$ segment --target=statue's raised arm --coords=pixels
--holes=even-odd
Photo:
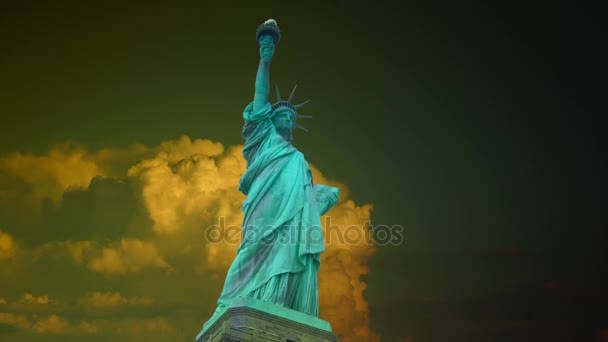
[[[269,81],[269,67],[274,54],[274,47],[280,39],[280,32],[276,23],[273,19],[269,19],[260,26],[257,31],[256,36],[260,46],[259,50],[260,54],[260,60],[255,83],[255,89],[253,105],[254,112],[258,111],[269,103],[270,82]]]
[[[238,189],[247,196],[241,207],[243,214],[241,241],[235,258],[226,275],[223,289],[218,300],[216,311],[203,327],[199,341],[209,341],[224,324],[220,317],[232,313],[226,309],[237,307],[242,299],[270,310],[280,309],[290,318],[294,314],[311,316],[305,318],[305,322],[322,322],[318,318],[318,285],[317,274],[321,260],[320,255],[325,249],[320,217],[338,203],[340,188],[314,183],[311,169],[303,153],[292,144],[294,128],[303,128],[295,120],[310,117],[298,114],[298,110],[309,101],[293,104],[296,86],[287,99],[282,99],[278,87],[276,103],[271,104],[269,98],[270,89],[269,70],[275,46],[280,41],[280,33],[276,21],[269,19],[257,28],[256,37],[259,44],[260,61],[255,82],[254,99],[243,110],[244,125],[241,135],[245,141],[242,153],[247,163],[245,171],[240,179]],[[294,310],[299,312],[288,313],[284,310]],[[286,341],[286,337],[282,336],[278,340]]]

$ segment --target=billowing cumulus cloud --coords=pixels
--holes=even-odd
[[[67,256],[75,263],[81,265],[85,265],[92,271],[108,275],[123,275],[150,270],[159,270],[170,271],[171,267],[165,259],[158,251],[158,244],[151,241],[128,238],[124,238],[118,241],[100,242],[96,242],[88,240],[82,241],[65,241],[48,243],[31,250],[32,260],[37,261],[41,259],[50,257],[55,259],[59,259],[63,256]]]
[[[13,194],[25,193],[25,199],[39,204],[49,197],[53,206],[29,204],[38,209],[39,223],[33,224],[22,217],[23,226],[35,233],[34,244],[25,255],[38,264],[49,261],[62,265],[64,272],[80,272],[72,276],[74,290],[64,295],[80,294],[69,299],[81,308],[109,308],[127,310],[124,317],[87,317],[85,312],[77,319],[57,314],[35,319],[16,312],[5,313],[4,322],[28,332],[112,334],[126,337],[147,334],[175,336],[190,328],[194,336],[205,318],[200,316],[200,310],[211,312],[225,274],[236,253],[243,214],[240,207],[245,197],[236,188],[246,165],[242,155],[242,146],[225,147],[221,144],[201,139],[193,140],[185,136],[177,140],[164,142],[155,147],[135,145],[123,149],[114,148],[91,152],[76,144],[64,144],[53,147],[47,155],[13,154],[0,158],[0,182],[4,179],[18,180],[24,186],[11,188]],[[315,182],[341,187],[341,201],[323,219],[327,243],[319,275],[321,318],[329,320],[341,341],[372,341],[380,339],[369,330],[369,309],[364,296],[366,284],[360,279],[369,272],[367,264],[375,249],[368,235],[372,208],[369,204],[360,205],[352,201],[345,185],[325,178],[320,171],[311,165]],[[0,255],[15,255],[15,232],[0,233]],[[224,239],[216,243],[210,241],[209,228],[220,226],[234,230],[232,239]],[[162,289],[175,288],[172,296]],[[32,302],[45,298],[31,295]],[[146,306],[146,314],[136,310]],[[22,279],[36,276],[33,271]]]
[[[154,221],[154,231],[161,234],[170,234],[194,228],[200,229],[200,222],[208,222],[218,216],[228,217],[231,223],[240,217],[235,212],[244,198],[236,189],[239,177],[244,171],[245,163],[241,156],[241,148],[230,148],[222,155],[223,146],[203,141],[193,141],[183,138],[175,143],[162,143],[163,149],[153,158],[141,161],[129,169],[128,173],[141,187],[141,194],[151,219]]]
[[[123,239],[114,246],[108,247],[104,247],[101,251],[101,255],[91,260],[88,266],[92,271],[109,274],[125,274],[133,272],[138,272],[143,270],[152,268],[170,270],[170,266],[158,252],[156,245],[151,242],[134,239]]]
[[[321,255],[321,266],[319,272],[319,295],[321,315],[332,323],[333,329],[340,341],[379,341],[379,337],[369,330],[369,310],[367,302],[363,295],[367,285],[361,280],[362,276],[368,274],[369,270],[367,264],[369,259],[375,250],[368,226],[371,219],[372,206],[368,204],[359,207],[351,200],[347,199],[347,191],[343,191],[341,195],[341,202],[324,216],[322,220],[326,243],[326,252]],[[317,169],[313,167],[313,176],[316,182],[327,184],[346,190],[346,186],[326,179]]]
[[[93,177],[102,174],[101,170],[85,149],[74,143],[67,143],[53,146],[47,155],[39,156],[29,154],[15,153],[0,159],[0,169],[4,173],[15,176],[22,180],[29,185],[35,197],[41,199],[50,198],[56,203],[60,201],[64,191],[70,187],[86,188]]]

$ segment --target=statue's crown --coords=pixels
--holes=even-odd
[[[294,113],[295,119],[294,121],[301,118],[310,118],[313,116],[305,115],[299,115],[296,111],[311,100],[308,100],[302,103],[295,105],[291,104],[297,85],[295,85],[289,97],[286,101],[281,100],[279,89],[277,84],[276,89],[277,102],[272,105],[272,109],[273,113],[276,109],[283,107],[290,109]],[[307,129],[300,125],[296,123],[294,127],[299,128],[305,131],[309,131]]]

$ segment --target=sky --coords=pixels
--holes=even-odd
[[[470,2],[360,2],[336,0],[330,1],[153,4],[132,2],[12,4],[0,13],[0,341],[168,341],[194,338],[213,310],[237,244],[205,242],[205,231],[223,216],[231,227],[240,225],[243,196],[236,188],[245,166],[241,153],[242,110],[252,100],[259,55],[254,29],[266,19],[275,18],[283,32],[270,68],[271,85],[277,84],[285,95],[298,84],[294,102],[313,100],[299,111],[314,117],[302,123],[310,132],[295,131],[294,143],[312,166],[315,182],[341,187],[340,203],[323,218],[343,234],[349,228],[355,239],[328,241],[319,273],[321,318],[329,321],[341,341],[608,341],[605,229],[605,169],[600,144],[600,77],[599,25],[590,8],[509,3],[501,6]],[[378,235],[384,226],[397,233],[393,242],[370,244],[357,236]]]

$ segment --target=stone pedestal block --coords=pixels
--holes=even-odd
[[[320,342],[337,341],[337,337],[331,332],[331,327],[329,323],[312,316],[276,305],[249,298],[239,298],[230,305],[222,315],[205,323],[203,329],[196,338],[195,342],[243,341],[292,342]]]

